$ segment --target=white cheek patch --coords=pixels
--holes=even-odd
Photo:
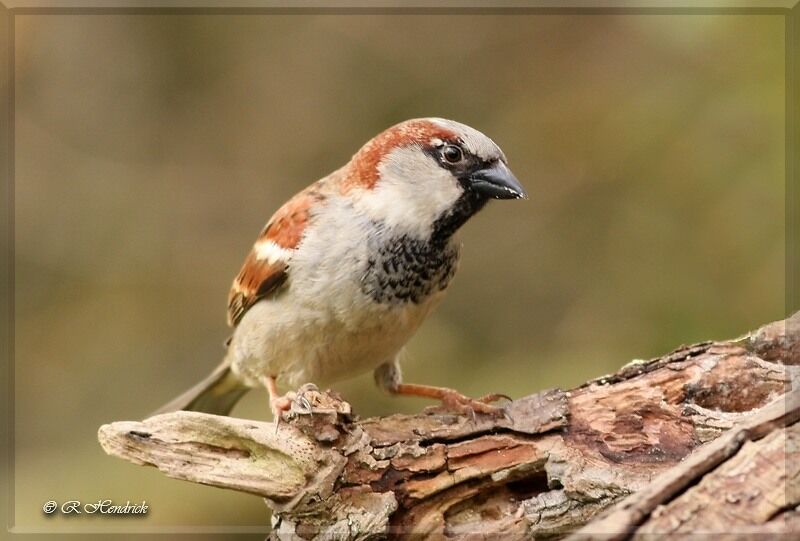
[[[379,180],[372,189],[363,193],[355,204],[372,219],[384,222],[388,227],[399,228],[418,237],[426,237],[431,233],[433,224],[443,213],[451,208],[462,194],[463,189],[450,172],[442,168],[418,147],[408,147],[393,150],[379,167]]]
[[[259,240],[254,246],[254,251],[257,259],[261,261],[265,261],[269,264],[273,264],[278,261],[287,261],[295,250],[283,248],[271,240]]]

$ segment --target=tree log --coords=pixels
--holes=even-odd
[[[800,312],[788,320],[772,323],[736,340],[695,344],[651,360],[631,362],[614,374],[591,381],[569,391],[549,390],[507,403],[505,417],[454,414],[430,407],[421,414],[358,419],[340,396],[307,385],[280,425],[190,412],[165,413],[139,422],[118,422],[100,427],[99,440],[106,452],[138,464],[155,466],[169,477],[261,495],[273,510],[273,539],[355,539],[416,535],[423,538],[472,539],[500,536],[505,539],[562,537],[620,539],[652,533],[727,533],[734,537],[759,532],[776,533],[800,531],[800,402],[797,389],[800,376]]]

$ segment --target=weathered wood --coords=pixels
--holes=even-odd
[[[699,484],[651,514],[647,521],[637,529],[637,534],[660,533],[717,533],[743,530],[762,524],[769,533],[780,531],[782,521],[786,519],[785,512],[800,506],[800,447],[800,424],[795,423],[790,427],[772,431],[761,440],[746,442],[735,456],[707,475],[703,477]]]
[[[780,465],[790,458],[791,452],[782,448],[776,457],[775,440],[786,443],[786,425],[793,435],[800,427],[800,404],[797,400],[798,392],[794,391],[775,400],[691,456],[682,464],[666,472],[647,487],[621,502],[612,512],[588,525],[574,534],[571,539],[589,539],[598,538],[611,541],[624,539],[635,533],[673,533],[681,529],[682,524],[693,523],[692,533],[709,532],[719,533],[727,531],[732,523],[727,521],[722,508],[733,499],[739,500],[743,497],[753,501],[764,495],[758,488],[759,482],[769,479],[778,483],[769,487],[773,498],[762,503],[775,508],[773,514],[753,513],[748,521],[746,515],[739,515],[737,521],[745,525],[762,524],[787,505],[787,499],[774,497],[776,493],[785,496],[787,491],[785,463],[782,474]],[[738,491],[708,493],[709,487],[720,488],[724,487],[742,489],[742,478],[730,483],[725,477],[738,471],[750,474],[752,485],[748,486],[744,496]],[[667,513],[663,509],[655,513],[658,506],[663,505],[700,479],[704,480],[702,492],[692,489],[693,495],[683,495],[681,503],[670,504],[676,511]],[[768,444],[751,444],[768,435],[773,436]],[[758,463],[770,455],[780,461]],[[652,517],[645,528],[638,528],[648,516]],[[714,498],[722,494],[725,500],[714,503]],[[800,469],[793,466],[794,476],[800,473]],[[796,499],[788,503],[797,506],[800,502]],[[751,443],[743,452],[738,453],[747,443]],[[698,520],[693,513],[708,520]],[[758,456],[761,447],[766,454]],[[742,470],[743,463],[750,470]],[[725,465],[715,472],[720,463]],[[714,474],[704,478],[710,471]]]
[[[298,400],[282,425],[184,412],[164,414],[139,422],[119,422],[101,427],[99,437],[106,452],[137,463],[155,465],[168,476],[265,496],[273,510],[274,538],[364,539],[387,534],[462,539],[501,534],[503,538],[560,537],[587,525],[574,535],[620,539],[640,532],[719,530],[727,524],[724,513],[736,513],[738,526],[780,533],[798,525],[797,490],[780,499],[777,488],[798,480],[797,471],[775,467],[782,449],[784,459],[795,454],[800,410],[793,401],[800,371],[799,316],[772,324],[731,342],[709,342],[682,348],[657,359],[630,363],[614,374],[587,383],[570,391],[548,390],[508,403],[505,417],[457,415],[431,408],[420,414],[358,420],[337,394],[306,387],[300,393],[312,405],[312,416]],[[749,513],[736,512],[747,500]]]
[[[315,497],[325,498],[331,494],[334,483],[346,460],[341,454],[330,452],[321,452],[316,441],[291,426],[282,426],[279,433],[272,424],[185,411],[155,416],[143,422],[122,422],[100,427],[99,437],[106,451],[141,465],[154,465],[170,477],[246,492],[270,498],[277,505],[290,507],[313,488]]]

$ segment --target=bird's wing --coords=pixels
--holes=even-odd
[[[313,208],[323,202],[325,198],[322,192],[321,180],[300,192],[283,205],[270,219],[260,234],[233,283],[228,298],[228,324],[235,327],[250,307],[260,300],[280,290],[289,277],[289,263],[294,252],[304,236]]]

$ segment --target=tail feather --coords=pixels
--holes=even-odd
[[[152,413],[154,415],[181,410],[187,410],[222,415],[228,415],[238,401],[249,389],[232,373],[229,362],[223,362],[210,374],[200,382]]]

